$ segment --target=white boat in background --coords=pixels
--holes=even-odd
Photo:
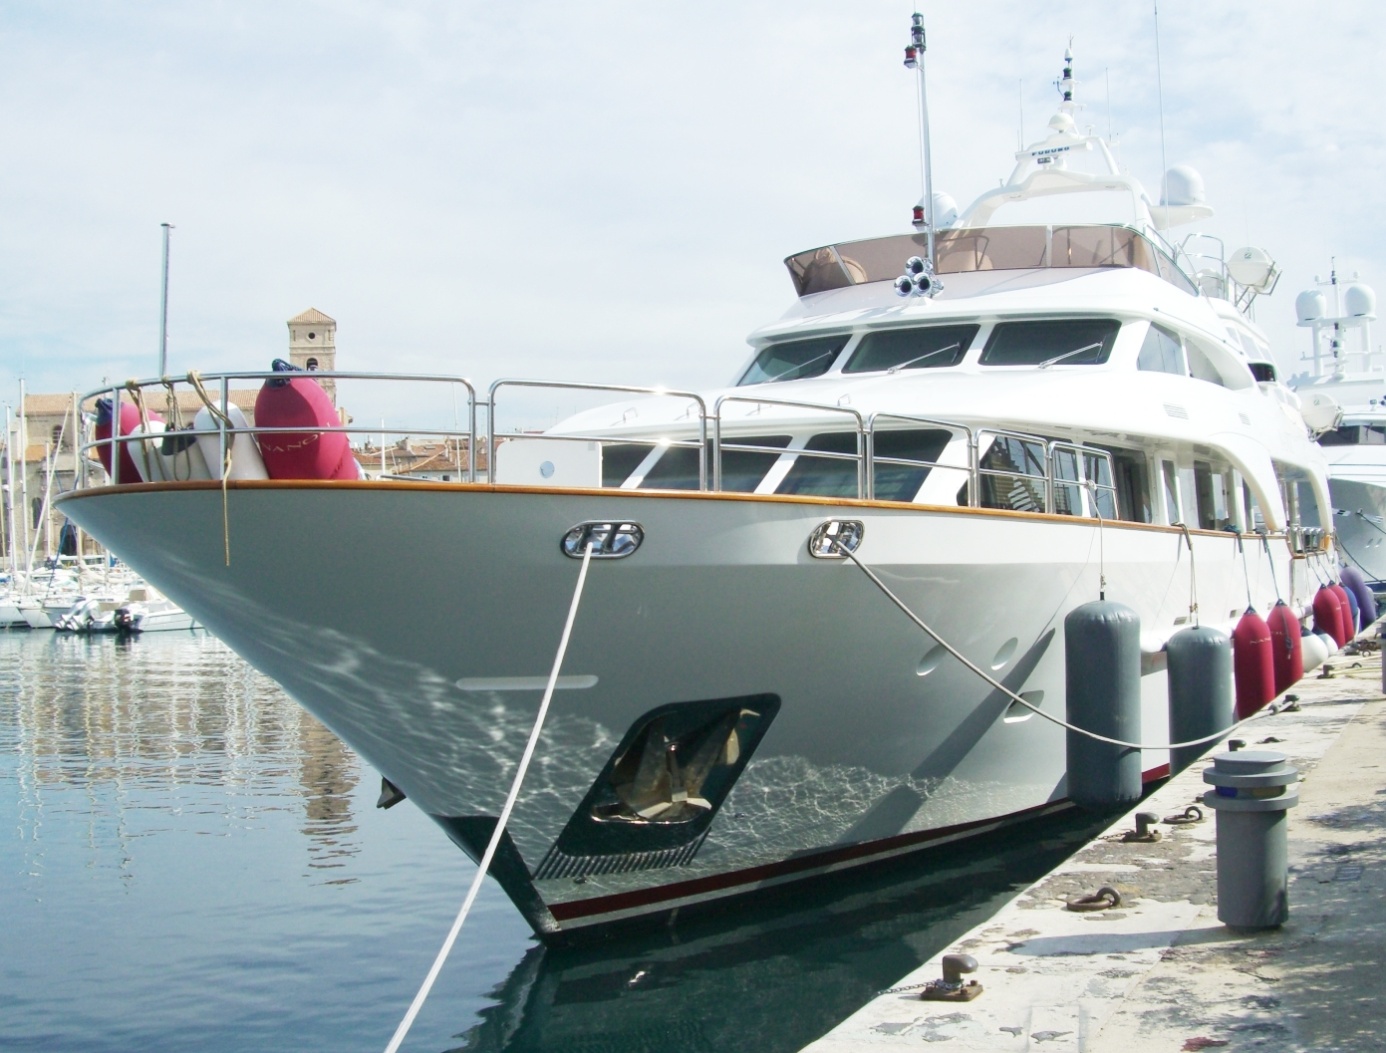
[[[125,634],[137,634],[166,631],[189,631],[199,627],[194,618],[175,602],[159,594],[154,590],[147,587],[132,591],[128,599],[114,614],[115,631]]]
[[[384,804],[409,797],[475,859],[483,853],[537,710],[585,552],[593,556],[550,714],[491,872],[537,932],[551,940],[618,921],[664,916],[757,889],[879,861],[995,828],[1068,803],[1065,732],[1045,718],[1065,713],[1065,616],[1104,595],[1140,616],[1140,773],[1155,780],[1170,770],[1164,643],[1191,623],[1229,629],[1249,605],[1267,613],[1282,597],[1300,618],[1333,563],[1326,464],[1246,308],[1277,276],[1266,256],[1168,232],[1210,214],[1196,173],[1173,168],[1158,205],[1075,120],[1070,65],[1046,137],[1019,152],[1010,178],[959,215],[927,192],[912,232],[816,247],[787,258],[797,298],[783,318],[753,333],[751,358],[729,387],[700,392],[498,380],[483,398],[462,377],[428,379],[468,393],[465,450],[485,449],[490,477],[448,482],[328,477],[140,482],[117,467],[113,485],[63,495],[61,509],[337,732],[387,779]],[[540,435],[514,435],[497,422],[535,389],[608,399]],[[206,392],[251,377],[279,396],[313,380],[283,373],[204,376]],[[298,449],[350,428],[328,421],[290,436]],[[896,607],[884,589],[976,666],[963,665]],[[336,386],[407,379],[324,373]],[[172,377],[140,384],[153,405]],[[249,432],[223,427],[219,451]],[[261,437],[288,447],[283,425]]]
[[[194,619],[175,603],[143,582],[128,587],[106,590],[78,597],[62,615],[52,619],[53,627],[59,631],[92,634],[110,634],[131,635],[157,631],[190,630],[197,627]]]
[[[1370,324],[1376,317],[1375,291],[1355,278],[1341,282],[1335,268],[1323,284],[1328,292],[1313,288],[1300,294],[1296,302],[1299,326],[1312,329],[1311,371],[1291,380],[1329,461],[1329,484],[1339,555],[1345,564],[1357,568],[1374,591],[1386,590],[1386,353],[1371,347]],[[1348,334],[1356,330],[1358,348],[1350,348]]]

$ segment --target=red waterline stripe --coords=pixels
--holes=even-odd
[[[1067,802],[1055,801],[1007,815],[850,846],[842,849],[692,880],[573,902],[548,904],[548,908],[555,920],[561,922],[608,913],[613,913],[672,900],[709,893],[804,871],[817,869],[918,844],[923,844],[983,827],[1002,825],[1055,809]],[[1143,783],[1155,781],[1170,774],[1167,763],[1141,773]]]

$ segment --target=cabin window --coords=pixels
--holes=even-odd
[[[1198,512],[1198,524],[1200,528],[1211,530],[1225,529],[1233,526],[1230,496],[1231,490],[1227,473],[1216,469],[1208,462],[1194,461],[1194,481]]]
[[[1386,427],[1348,424],[1326,432],[1319,436],[1318,441],[1322,446],[1367,445],[1379,445],[1386,444]]]
[[[1104,519],[1117,519],[1116,493],[1109,456],[1084,450],[1083,457],[1086,482],[1091,484],[1091,504],[1097,515]]]
[[[1152,323],[1138,355],[1137,370],[1161,372],[1178,375],[1187,375],[1184,351],[1181,339],[1178,335],[1161,326]]]
[[[1056,320],[1036,320],[1000,323],[994,327],[980,358],[981,364],[1006,366],[1089,365],[1106,363],[1121,324],[1114,319],[1080,318]]]
[[[1298,513],[1298,525],[1303,528],[1322,528],[1323,522],[1317,498],[1312,484],[1306,480],[1298,480],[1295,485],[1296,509]]]
[[[721,487],[723,491],[740,492],[753,492],[781,455],[779,451],[787,447],[790,441],[790,435],[722,438],[721,457]],[[770,450],[739,449],[743,447],[770,447]]]
[[[1182,522],[1182,516],[1180,503],[1177,470],[1173,461],[1161,461],[1161,474],[1167,522],[1172,525]]]
[[[1128,451],[1110,451],[1115,473],[1115,491],[1119,518],[1127,521],[1149,523],[1153,521],[1146,460],[1142,455]]]
[[[843,373],[853,373],[948,367],[961,363],[980,327],[974,324],[964,325],[924,327],[902,329],[875,330],[864,335],[843,369]]]
[[[724,437],[722,451],[722,490],[734,492],[752,492],[779,458],[779,450],[789,445],[790,436]],[[699,463],[697,447],[668,447],[646,473],[638,486],[643,489],[699,490]],[[707,479],[710,488],[713,480],[712,447],[710,439],[707,446],[708,456]],[[738,450],[738,446],[769,447],[769,450]],[[604,463],[604,485],[612,485],[607,483]],[[642,447],[648,453],[649,447]]]
[[[1078,451],[1070,446],[1054,449],[1052,457],[1054,510],[1058,514],[1079,516],[1083,513],[1082,489],[1078,471]]]
[[[1267,529],[1267,523],[1263,511],[1250,486],[1242,481],[1243,505],[1245,516],[1244,522],[1251,532],[1260,532]]]
[[[860,497],[858,468],[861,454],[857,432],[838,432],[813,435],[797,455],[793,464],[777,488],[775,493],[836,497]]]
[[[1055,443],[1051,448],[1053,511],[1057,514],[1079,516],[1096,516],[1103,519],[1116,519],[1115,493],[1109,456],[1106,452],[1096,452],[1064,443]]]
[[[928,475],[934,462],[938,460],[951,438],[951,433],[942,429],[881,431],[873,434],[873,496],[878,500],[910,501],[915,498]],[[884,458],[927,463],[919,464],[901,464],[881,463]]]
[[[815,377],[826,373],[850,338],[850,333],[832,336],[773,343],[761,349],[753,362],[737,383],[742,386]]]
[[[1253,378],[1259,383],[1273,383],[1276,379],[1276,371],[1273,364],[1266,362],[1249,362],[1248,366]]]
[[[632,443],[613,443],[602,446],[602,487],[618,487],[633,473],[652,451],[652,447],[646,444]]]
[[[1018,436],[996,435],[979,462],[980,503],[981,507],[1036,512],[1046,511],[1046,451],[1043,442]]]
[[[1206,350],[1200,347],[1194,341],[1185,343],[1190,375],[1197,379],[1220,386],[1227,386],[1223,376]]]

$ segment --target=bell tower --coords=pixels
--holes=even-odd
[[[313,307],[288,320],[289,336],[289,362],[307,371],[332,371],[336,370],[335,355],[335,343],[336,321]],[[329,379],[323,379],[319,382],[335,404],[335,383]]]

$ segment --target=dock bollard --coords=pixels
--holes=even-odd
[[[1287,832],[1287,810],[1299,803],[1298,772],[1283,754],[1271,751],[1240,750],[1214,756],[1213,766],[1204,770],[1203,779],[1215,788],[1204,794],[1203,803],[1216,811],[1217,898],[1219,920],[1233,929],[1258,929],[1278,927],[1288,919]]]

